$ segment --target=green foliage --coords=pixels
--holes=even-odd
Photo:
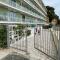
[[[18,32],[19,36],[22,36],[23,34],[23,30],[19,30]]]
[[[28,37],[31,33],[31,30],[27,30],[26,33]]]
[[[46,6],[47,10],[47,15],[49,18],[49,22],[50,22],[55,18],[57,20],[59,20],[59,17],[56,15],[54,10],[56,10],[52,7],[48,6]]]
[[[26,25],[20,24],[19,23],[15,29],[19,31],[18,32],[19,36],[23,35],[23,30],[25,29]]]
[[[6,26],[4,25],[0,25],[0,48],[6,48],[7,46],[7,33]]]
[[[29,25],[20,24],[19,25],[18,24],[16,28],[18,31],[19,36],[24,35],[24,29]],[[31,33],[31,31],[29,30],[26,31],[27,36],[29,36]]]
[[[27,25],[19,24],[16,26],[18,27],[16,28],[20,30],[25,28],[26,26]]]

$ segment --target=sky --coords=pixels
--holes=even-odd
[[[59,17],[60,19],[60,0],[43,0],[44,4],[47,5],[48,5],[55,8],[55,12]]]

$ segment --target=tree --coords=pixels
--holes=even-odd
[[[52,22],[53,19],[59,20],[59,16],[56,15],[54,10],[56,10],[52,7],[48,6],[46,6],[47,10],[47,15],[49,18],[49,22]]]

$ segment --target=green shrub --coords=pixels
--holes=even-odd
[[[28,37],[31,33],[31,30],[27,30],[26,33]]]
[[[5,25],[0,25],[0,48],[6,48],[7,46],[7,30]]]
[[[18,24],[16,28],[16,30],[20,30],[18,32],[19,36],[24,35],[24,31],[23,30],[29,25]],[[26,32],[28,37],[31,33],[31,30],[27,30]]]
[[[23,34],[23,30],[19,30],[18,32],[19,36],[22,36]]]

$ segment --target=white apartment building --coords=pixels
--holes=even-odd
[[[13,29],[14,25],[10,26],[10,25],[6,25],[8,26],[7,29],[7,35],[8,39],[7,37],[7,42],[9,46],[19,50],[19,51],[20,52],[16,51],[21,54],[27,58],[29,58],[29,60],[56,60],[56,52],[57,54],[56,49],[54,43],[52,41],[52,37],[50,42],[50,38],[49,40],[50,36],[53,37],[50,35],[50,31],[45,30],[47,31],[44,32],[46,34],[41,35],[38,34],[37,33],[34,37],[34,29],[30,30],[33,31],[30,33],[33,33],[29,36],[27,38],[25,34],[20,40],[20,38],[17,33],[13,31]],[[9,23],[14,24],[16,23],[19,24],[17,23],[22,24],[46,24],[47,19],[45,18],[47,18],[47,14],[46,9],[42,1],[43,0],[0,0],[0,23],[6,23],[7,24],[7,23],[11,24]],[[34,40],[36,39],[36,45],[34,41]],[[47,47],[47,44],[49,42],[51,43],[49,43]],[[49,39],[47,36],[48,36],[49,33]],[[42,36],[42,38],[40,41],[41,36]],[[40,45],[41,42],[42,45]],[[45,39],[46,36],[47,38]],[[44,42],[44,46],[43,44]],[[49,49],[50,47],[50,51]],[[44,39],[43,37],[44,36]],[[14,39],[11,39],[12,38]],[[42,34],[43,32],[42,33],[41,33]],[[48,32],[48,34],[47,33]]]
[[[43,3],[42,4],[42,0],[0,0],[0,23],[28,23],[26,24],[31,23],[31,24],[34,23],[45,23],[46,21],[46,16],[47,14],[46,9]]]

